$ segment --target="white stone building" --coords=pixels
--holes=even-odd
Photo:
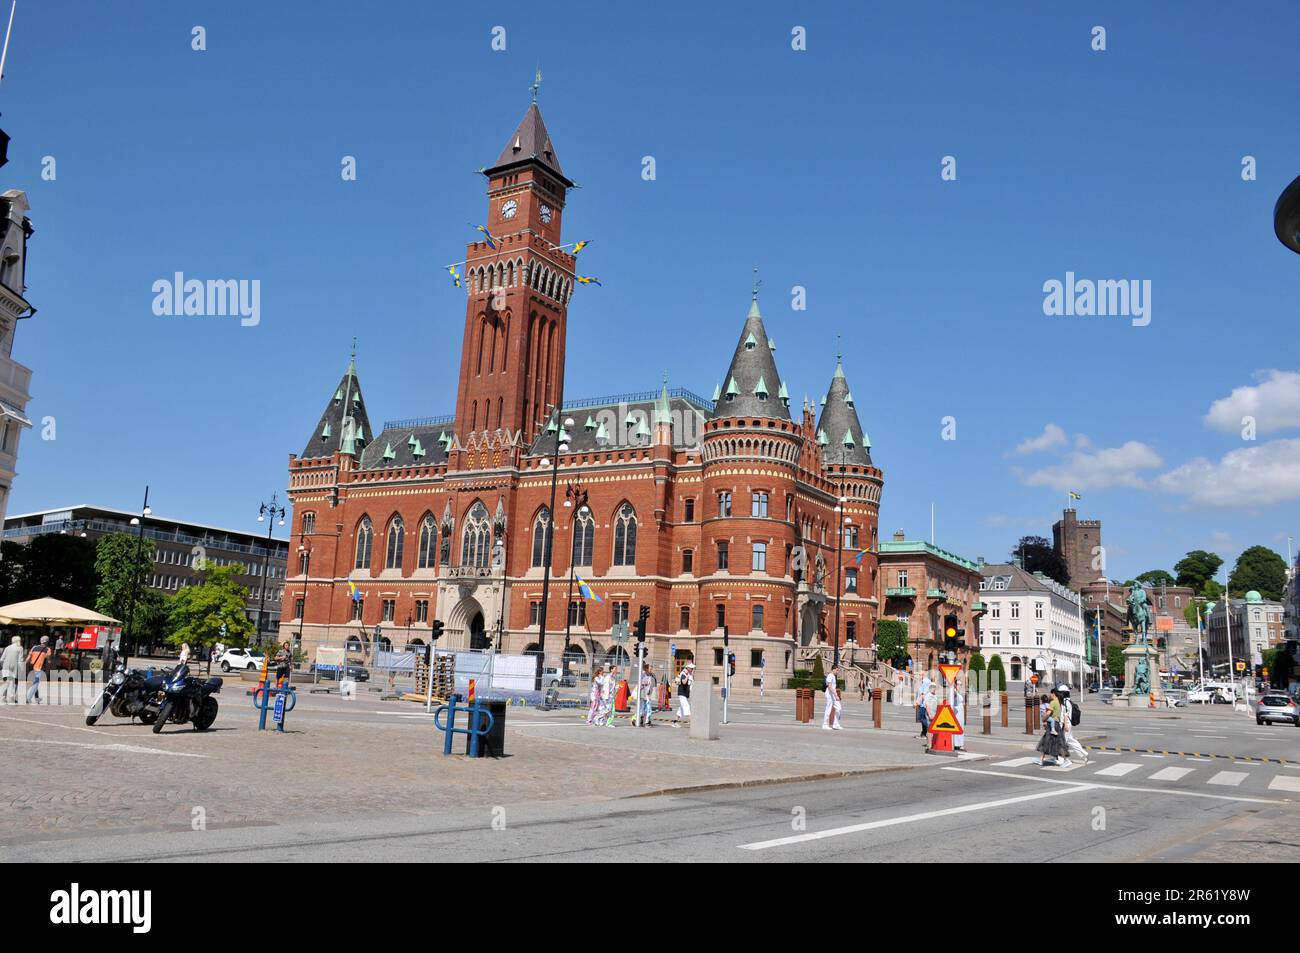
[[[27,241],[33,230],[26,213],[29,208],[25,194],[17,190],[9,190],[0,195],[0,526],[3,521],[16,472],[19,441],[22,430],[33,426],[25,414],[30,395],[31,370],[12,359],[12,353],[16,326],[20,319],[30,317],[36,312],[25,299],[25,262]]]
[[[1068,684],[1075,688],[1081,688],[1085,656],[1084,631],[1079,594],[1040,573],[1027,573],[1016,564],[986,564],[981,567],[982,576],[980,598],[985,610],[980,629],[980,648],[987,661],[995,654],[1001,655],[1009,680],[1022,680],[1030,667],[1043,677],[1043,685]]]

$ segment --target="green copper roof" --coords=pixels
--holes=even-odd
[[[853,449],[856,445],[851,431],[846,431],[842,441],[842,444],[849,449]]]
[[[596,429],[596,423],[592,416],[589,414],[584,425],[584,428],[589,431]]]
[[[753,393],[762,399],[766,399],[769,393],[764,379],[761,375],[754,389]]]
[[[751,349],[756,346],[757,340],[752,332],[749,333],[744,342],[744,347],[747,349]]]
[[[721,397],[721,387],[720,383],[716,383],[712,398],[713,402],[716,403]]]
[[[395,458],[395,453],[391,443],[387,443],[385,450],[382,456],[382,459],[387,461]]]
[[[736,379],[733,375],[730,380],[726,393],[727,396],[730,397],[738,395],[739,391]]]
[[[321,433],[321,439],[328,439],[332,435],[332,431],[330,423],[327,420]]]
[[[817,443],[822,446],[824,446],[829,442],[825,431],[819,429],[817,433]]]
[[[778,398],[788,403],[789,397],[785,383],[782,381],[779,388],[778,394]]]

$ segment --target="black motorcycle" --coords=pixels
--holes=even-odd
[[[146,672],[136,669],[127,670],[124,664],[119,664],[105,686],[99,698],[85,716],[86,726],[94,725],[106,710],[118,718],[138,718],[145,724],[154,724],[157,718],[159,707],[158,697],[164,686],[164,679],[160,676],[150,676]]]
[[[191,723],[197,731],[206,731],[214,723],[218,713],[218,704],[213,695],[220,691],[223,681],[219,676],[206,679],[190,676],[188,665],[178,665],[168,676],[162,687],[163,697],[153,729],[153,733],[159,733],[168,721],[178,724]]]

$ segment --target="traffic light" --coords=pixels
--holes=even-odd
[[[637,641],[643,643],[646,638],[647,625],[650,614],[650,607],[644,605],[640,607],[639,617],[634,625],[634,629]]]
[[[435,619],[432,624],[430,634],[431,641],[436,642],[443,634],[444,624],[441,620]]]
[[[728,675],[734,678],[736,670],[736,656],[735,652],[729,652],[727,657],[728,667]]]
[[[943,623],[943,628],[944,650],[950,652],[956,650],[959,631],[958,624],[958,616],[954,613],[949,613],[944,616]]]
[[[964,627],[957,628],[956,645],[958,649],[965,647],[965,639],[966,631]]]
[[[729,646],[729,627],[724,624],[722,628],[724,643],[724,647]]]

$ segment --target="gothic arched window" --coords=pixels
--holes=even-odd
[[[401,516],[397,515],[392,518],[388,527],[387,536],[385,569],[401,569],[402,565],[404,542],[404,524]]]
[[[373,530],[371,520],[367,517],[363,517],[358,527],[356,538],[356,545],[354,569],[370,569],[371,561],[373,537]]]
[[[634,509],[629,503],[625,503],[620,507],[615,521],[613,565],[618,566],[634,566],[636,557],[636,543],[637,521]]]
[[[487,510],[481,501],[475,503],[468,514],[462,538],[462,548],[461,565],[465,567],[488,568],[492,536]]]
[[[534,523],[531,566],[536,567],[542,567],[549,564],[552,548],[553,528],[550,511],[544,507],[539,512]]]
[[[591,566],[594,547],[594,521],[589,511],[584,509],[577,517],[574,528],[575,537],[573,542],[574,564],[578,566]]]
[[[427,514],[422,521],[420,529],[417,564],[418,569],[430,569],[435,567],[435,555],[437,547],[437,530],[435,522],[431,514]]]

